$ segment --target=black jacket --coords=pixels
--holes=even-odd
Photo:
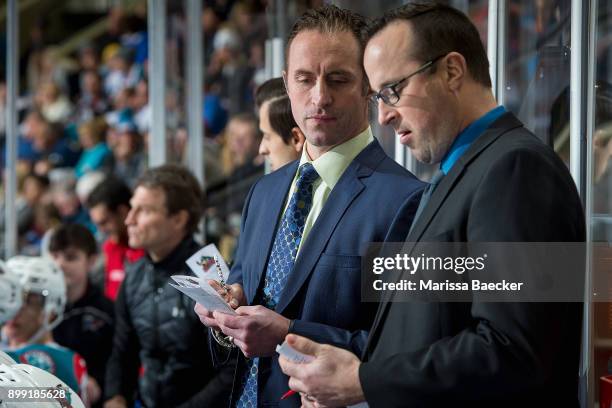
[[[53,331],[54,340],[59,344],[77,352],[86,360],[88,374],[94,378],[103,390],[105,379],[106,364],[112,348],[114,321],[114,305],[96,286],[89,284],[87,290],[83,297],[78,300],[73,304],[67,304],[62,321]],[[92,407],[102,406],[101,400]]]
[[[191,407],[214,407],[226,405],[233,375],[233,365],[224,365],[218,373],[213,367],[208,349],[206,327],[202,325],[194,311],[194,302],[174,288],[168,285],[171,274],[192,274],[184,261],[201,247],[192,239],[187,237],[162,262],[154,263],[147,255],[130,266],[116,300],[116,324],[113,350],[108,365],[106,387],[106,398],[122,394],[129,402],[133,397],[138,379],[138,396],[145,406],[150,408]],[[139,364],[143,371],[139,377]]]
[[[359,373],[361,383],[370,408],[415,407],[578,407],[577,387],[581,329],[582,303],[482,302],[482,295],[474,293],[472,303],[399,302],[390,293],[383,296]],[[580,200],[571,177],[564,164],[549,147],[543,144],[510,113],[506,113],[491,125],[470,147],[441,181],[405,241],[410,245],[416,242],[583,242],[585,238],[585,220]]]

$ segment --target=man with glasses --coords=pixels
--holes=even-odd
[[[406,242],[580,242],[585,240],[584,214],[572,178],[562,162],[549,147],[543,144],[510,113],[496,103],[492,93],[486,54],[476,29],[464,14],[448,6],[421,3],[407,5],[389,12],[371,26],[363,62],[378,104],[380,124],[393,126],[401,141],[420,162],[439,165],[439,170],[426,190]],[[294,335],[287,336],[287,341],[299,351],[316,357],[312,362],[297,365],[282,357],[279,362],[285,373],[291,376],[290,387],[303,393],[303,406],[343,406],[365,401],[372,407],[578,407],[577,388],[581,325],[581,303],[484,303],[480,294],[472,292],[472,302],[398,302],[396,294],[383,295],[362,361],[350,352]]]

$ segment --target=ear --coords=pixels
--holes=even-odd
[[[305,137],[303,133],[299,127],[293,127],[291,130],[291,134],[292,138],[291,139],[292,145],[296,151],[297,153],[301,153],[302,150],[305,142]]]
[[[451,91],[456,91],[460,90],[468,74],[466,61],[462,54],[455,52],[450,52],[441,62],[440,67],[444,72],[447,85]]]

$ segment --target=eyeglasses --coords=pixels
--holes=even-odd
[[[412,77],[420,73],[433,66],[435,63],[446,55],[446,54],[435,57],[434,59],[433,59],[426,62],[409,75],[393,83],[385,86],[378,92],[373,92],[369,97],[372,102],[376,104],[381,100],[388,105],[394,105],[400,100],[400,90],[396,88]]]

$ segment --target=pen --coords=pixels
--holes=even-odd
[[[285,394],[284,393],[280,399],[283,400],[291,396],[292,395],[296,394],[296,391],[292,390],[287,391]]]

